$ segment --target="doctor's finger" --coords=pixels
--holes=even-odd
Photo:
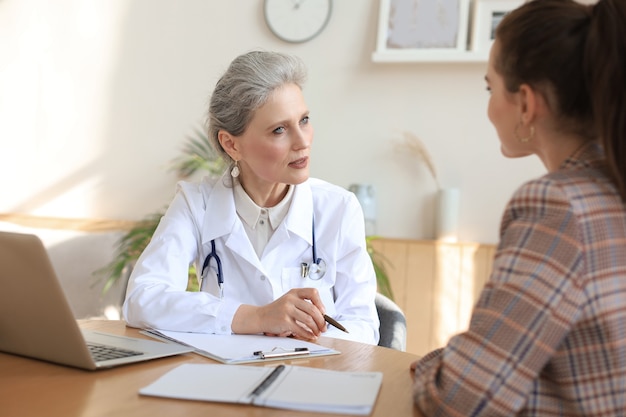
[[[292,332],[292,336],[298,339],[313,341],[315,341],[318,337],[308,326],[296,319],[294,329]]]
[[[296,305],[296,311],[294,314],[295,319],[309,328],[317,337],[322,332],[327,330],[325,320],[322,314],[318,308],[309,302],[305,301]]]
[[[316,288],[304,287],[306,288],[300,288],[294,289],[299,298],[310,301],[320,312],[322,315],[326,312],[325,307],[322,301],[318,291]]]
[[[299,298],[301,298],[304,300],[308,300],[312,303],[319,308],[322,313],[325,313],[324,308],[324,303],[322,303],[322,298],[317,288],[305,287],[300,288],[294,288],[293,291],[295,291]]]

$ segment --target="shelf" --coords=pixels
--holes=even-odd
[[[373,52],[372,56],[372,61],[378,63],[407,63],[411,62],[418,63],[486,63],[488,60],[488,52],[462,51],[454,50],[450,51],[446,50],[400,50],[396,51]]]

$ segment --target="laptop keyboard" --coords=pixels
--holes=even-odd
[[[88,342],[87,345],[91,354],[93,358],[96,362],[107,360],[123,358],[134,356],[138,356],[143,354],[142,352],[134,351],[117,347],[98,344]]]

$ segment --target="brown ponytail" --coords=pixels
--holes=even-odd
[[[612,176],[623,198],[626,202],[626,0],[600,0],[592,9],[592,15],[586,47],[584,67],[589,87],[595,125],[605,152]]]

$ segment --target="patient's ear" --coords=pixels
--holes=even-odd
[[[538,118],[542,116],[547,109],[545,99],[541,92],[527,84],[522,84],[519,89],[519,102],[522,122],[526,125],[533,123]]]

